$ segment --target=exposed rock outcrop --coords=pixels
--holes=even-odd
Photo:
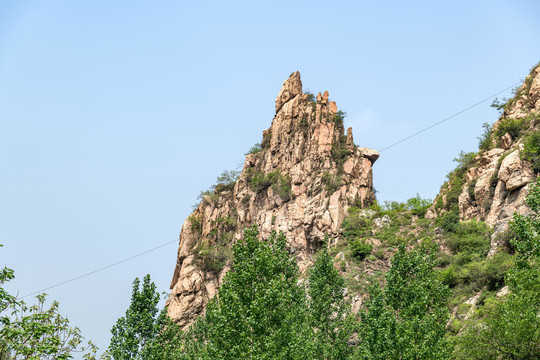
[[[451,196],[453,187],[459,186],[459,195],[457,199],[460,220],[468,220],[477,218],[485,221],[495,229],[492,239],[491,249],[488,256],[493,256],[502,245],[499,234],[508,229],[508,224],[515,212],[523,214],[529,211],[526,205],[525,200],[530,184],[537,176],[531,164],[523,155],[524,145],[529,137],[540,131],[540,67],[538,64],[529,74],[520,88],[516,90],[514,97],[501,106],[504,111],[492,127],[491,132],[486,140],[489,144],[488,148],[481,150],[467,166],[463,175],[450,176],[451,180],[443,186],[432,207],[428,210],[427,217],[434,218],[450,211],[452,201]]]
[[[372,166],[379,156],[375,150],[357,147],[353,142],[352,129],[344,133],[343,116],[327,92],[312,100],[309,94],[304,94],[299,72],[294,72],[283,84],[276,101],[276,114],[269,129],[264,130],[260,151],[247,155],[242,171],[234,184],[218,184],[213,194],[207,195],[182,226],[177,262],[171,285],[172,291],[167,301],[168,314],[185,329],[203,312],[208,301],[216,294],[225,274],[230,268],[230,246],[241,238],[244,228],[254,223],[258,224],[263,238],[273,231],[283,231],[287,238],[290,251],[296,256],[301,272],[311,264],[311,256],[321,245],[322,240],[327,236],[332,240],[338,237],[341,224],[350,206],[365,207],[375,200],[372,185]]]

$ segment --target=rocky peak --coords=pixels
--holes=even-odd
[[[274,231],[282,231],[288,239],[289,250],[296,256],[301,271],[305,271],[311,264],[313,254],[321,245],[327,235],[332,242],[339,237],[341,224],[350,206],[366,207],[374,200],[372,177],[372,165],[379,155],[375,150],[357,147],[353,142],[352,129],[348,128],[346,136],[343,124],[344,113],[338,110],[335,102],[329,100],[328,90],[316,97],[303,91],[299,72],[293,72],[283,84],[276,100],[276,114],[270,127],[264,131],[260,147],[246,155],[244,166],[237,180],[226,184],[216,184],[213,193],[208,194],[184,223],[181,231],[177,262],[171,285],[172,291],[167,302],[169,315],[184,328],[190,325],[198,315],[203,312],[208,301],[216,294],[225,274],[230,268],[230,247],[242,237],[243,229],[252,224],[258,224],[263,237]]]
[[[297,71],[290,75],[288,79],[284,82],[282,87],[275,102],[276,112],[277,114],[283,105],[296,96],[302,94],[302,83],[300,77],[300,73]]]

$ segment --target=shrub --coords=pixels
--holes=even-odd
[[[407,200],[405,204],[407,209],[411,211],[412,214],[423,218],[426,213],[428,208],[431,206],[432,202],[430,199],[427,199],[421,198],[419,194],[415,195],[417,196],[411,198]]]
[[[272,136],[272,134],[270,133],[264,133],[263,135],[263,139],[261,143],[261,147],[262,149],[266,149],[270,147],[270,143]]]
[[[262,151],[262,148],[260,143],[257,143],[253,145],[245,155],[252,154],[256,154]]]
[[[279,170],[277,169],[269,173],[265,174],[261,172],[252,170],[247,174],[247,180],[252,190],[259,193],[271,186],[275,194],[279,195],[284,202],[290,200],[291,194],[291,177],[287,174],[281,174]]]
[[[485,122],[482,126],[484,130],[484,131],[481,136],[477,138],[479,142],[479,150],[483,150],[485,151],[490,149],[491,145],[491,140],[492,128],[490,124]]]
[[[233,189],[236,182],[240,173],[240,171],[230,170],[224,170],[217,178],[217,182],[215,186],[214,185],[215,193],[219,193],[225,191],[229,191]]]
[[[475,178],[469,182],[467,190],[468,192],[468,194],[472,201],[474,201],[476,200],[475,195],[475,187],[478,179],[476,178]]]
[[[501,113],[504,111],[506,106],[508,102],[508,99],[504,98],[503,97],[500,101],[498,98],[495,98],[490,106],[493,108],[494,108]]]
[[[540,131],[536,131],[526,136],[523,143],[524,147],[521,153],[521,158],[530,162],[535,173],[540,172]]]
[[[345,117],[347,116],[346,113],[340,110],[333,116],[333,122],[339,127],[343,127],[343,122]]]
[[[321,178],[322,182],[325,186],[326,189],[329,194],[332,194],[340,188],[342,184],[341,177],[337,175],[334,175],[328,172],[324,172]]]
[[[191,215],[187,218],[190,222],[190,228],[193,233],[199,233],[199,235],[202,231],[202,221],[200,216]]]
[[[331,152],[332,157],[333,161],[337,164],[338,170],[338,174],[343,171],[343,165],[351,153],[351,151],[346,145],[346,136],[341,136],[337,144],[333,144]]]
[[[495,135],[498,139],[503,136],[508,132],[513,139],[517,139],[525,127],[526,123],[525,119],[511,119],[507,118],[502,120],[497,127],[495,131]]]
[[[475,158],[478,154],[474,152],[468,152],[461,151],[458,157],[453,159],[453,161],[458,163],[458,165],[454,171],[455,174],[459,177],[463,175],[475,162]]]
[[[247,206],[248,205],[251,198],[251,194],[248,193],[243,196],[241,201],[244,206]]]
[[[306,95],[307,95],[307,100],[310,102],[314,102],[316,101],[316,97],[311,91],[307,90],[303,93]]]
[[[208,242],[202,242],[194,247],[194,259],[196,264],[206,271],[217,272],[221,271],[231,257],[231,253],[229,248],[225,246],[208,244]]]
[[[351,208],[349,211],[349,215],[343,220],[342,225],[342,233],[343,237],[350,241],[360,237],[369,236],[371,235],[372,224],[373,226],[372,220],[364,216],[359,216],[359,209]]]
[[[364,260],[371,252],[373,248],[371,244],[366,243],[364,240],[356,239],[349,243],[349,246],[352,256],[358,260]]]

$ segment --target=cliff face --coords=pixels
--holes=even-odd
[[[243,229],[252,224],[258,224],[263,238],[273,231],[282,231],[287,237],[290,251],[296,256],[301,272],[311,264],[311,257],[326,236],[333,240],[338,239],[341,224],[350,206],[364,207],[374,200],[372,184],[372,165],[379,156],[376,151],[354,145],[351,127],[345,136],[343,124],[343,113],[338,110],[335,102],[329,101],[328,92],[315,96],[302,92],[300,73],[294,72],[284,83],[275,102],[276,114],[269,129],[263,131],[263,137],[260,146],[247,155],[243,168],[237,180],[215,185],[213,193],[206,195],[197,208],[184,223],[181,231],[177,262],[171,285],[172,291],[167,301],[168,314],[185,329],[204,311],[207,302],[216,294],[225,274],[230,268],[230,246],[242,237]]]
[[[456,171],[449,174],[449,180],[443,186],[433,205],[428,211],[427,217],[432,219],[452,212],[457,211],[461,220],[468,220],[476,218],[483,220],[494,228],[489,256],[493,256],[502,245],[499,234],[507,230],[509,222],[515,212],[522,213],[528,212],[525,200],[530,183],[536,178],[540,169],[540,104],[540,67],[538,64],[529,74],[520,88],[516,90],[513,98],[498,106],[503,112],[491,128],[487,128],[480,142],[480,151],[476,154],[464,154]]]

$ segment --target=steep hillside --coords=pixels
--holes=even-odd
[[[512,234],[508,225],[514,213],[528,213],[525,198],[531,183],[540,171],[540,67],[536,66],[512,99],[493,103],[503,112],[493,126],[486,124],[477,153],[462,153],[458,158],[458,167],[451,172],[434,201],[414,197],[404,203],[390,202],[379,204],[375,200],[372,184],[372,165],[379,155],[376,151],[354,145],[351,128],[344,132],[343,115],[328,97],[328,92],[316,96],[303,92],[299,73],[294,73],[285,81],[276,101],[276,114],[269,129],[263,131],[262,141],[250,150],[240,175],[224,172],[214,187],[204,194],[201,202],[182,227],[178,259],[171,286],[172,292],[167,302],[169,315],[185,329],[204,311],[207,303],[216,293],[230,267],[230,246],[241,237],[244,228],[254,223],[259,225],[263,237],[267,237],[273,230],[283,231],[288,240],[288,249],[296,256],[302,275],[310,267],[325,237],[329,237],[329,251],[347,286],[346,296],[355,314],[363,310],[370,285],[383,281],[399,245],[404,243],[409,249],[424,245],[436,245],[438,278],[452,290],[448,305],[453,317],[446,327],[450,335],[460,334],[465,323],[480,315],[483,305],[495,302],[506,294],[505,273],[514,265],[514,256],[507,251]]]
[[[295,72],[284,82],[275,102],[276,114],[269,129],[264,130],[261,143],[255,145],[246,157],[243,169],[237,178],[233,172],[225,172],[211,191],[206,192],[197,208],[184,223],[181,231],[177,262],[171,285],[172,291],[167,302],[169,315],[184,328],[190,325],[198,315],[203,312],[208,301],[214,296],[230,266],[230,246],[242,237],[243,229],[254,223],[259,225],[262,236],[266,237],[273,231],[281,231],[287,236],[289,249],[296,257],[302,272],[312,263],[312,256],[321,246],[323,240],[327,235],[334,243],[340,235],[341,225],[350,207],[363,208],[371,204],[375,199],[372,185],[372,166],[379,156],[375,150],[358,147],[354,144],[351,127],[344,132],[343,119],[344,113],[338,110],[335,102],[329,100],[328,92],[316,95],[302,92],[302,85],[299,72]]]
[[[508,229],[508,223],[515,212],[523,214],[528,211],[525,201],[525,197],[529,188],[529,183],[535,179],[540,170],[540,65],[533,68],[521,87],[515,90],[514,97],[508,100],[496,101],[491,105],[503,111],[492,127],[485,123],[485,132],[479,139],[479,151],[475,153],[461,153],[458,159],[458,167],[448,175],[448,179],[442,187],[432,206],[428,211],[427,217],[433,219],[437,217],[446,219],[441,224],[451,224],[458,220],[481,219],[494,228],[489,256],[493,256],[499,247],[504,246],[502,233]]]

